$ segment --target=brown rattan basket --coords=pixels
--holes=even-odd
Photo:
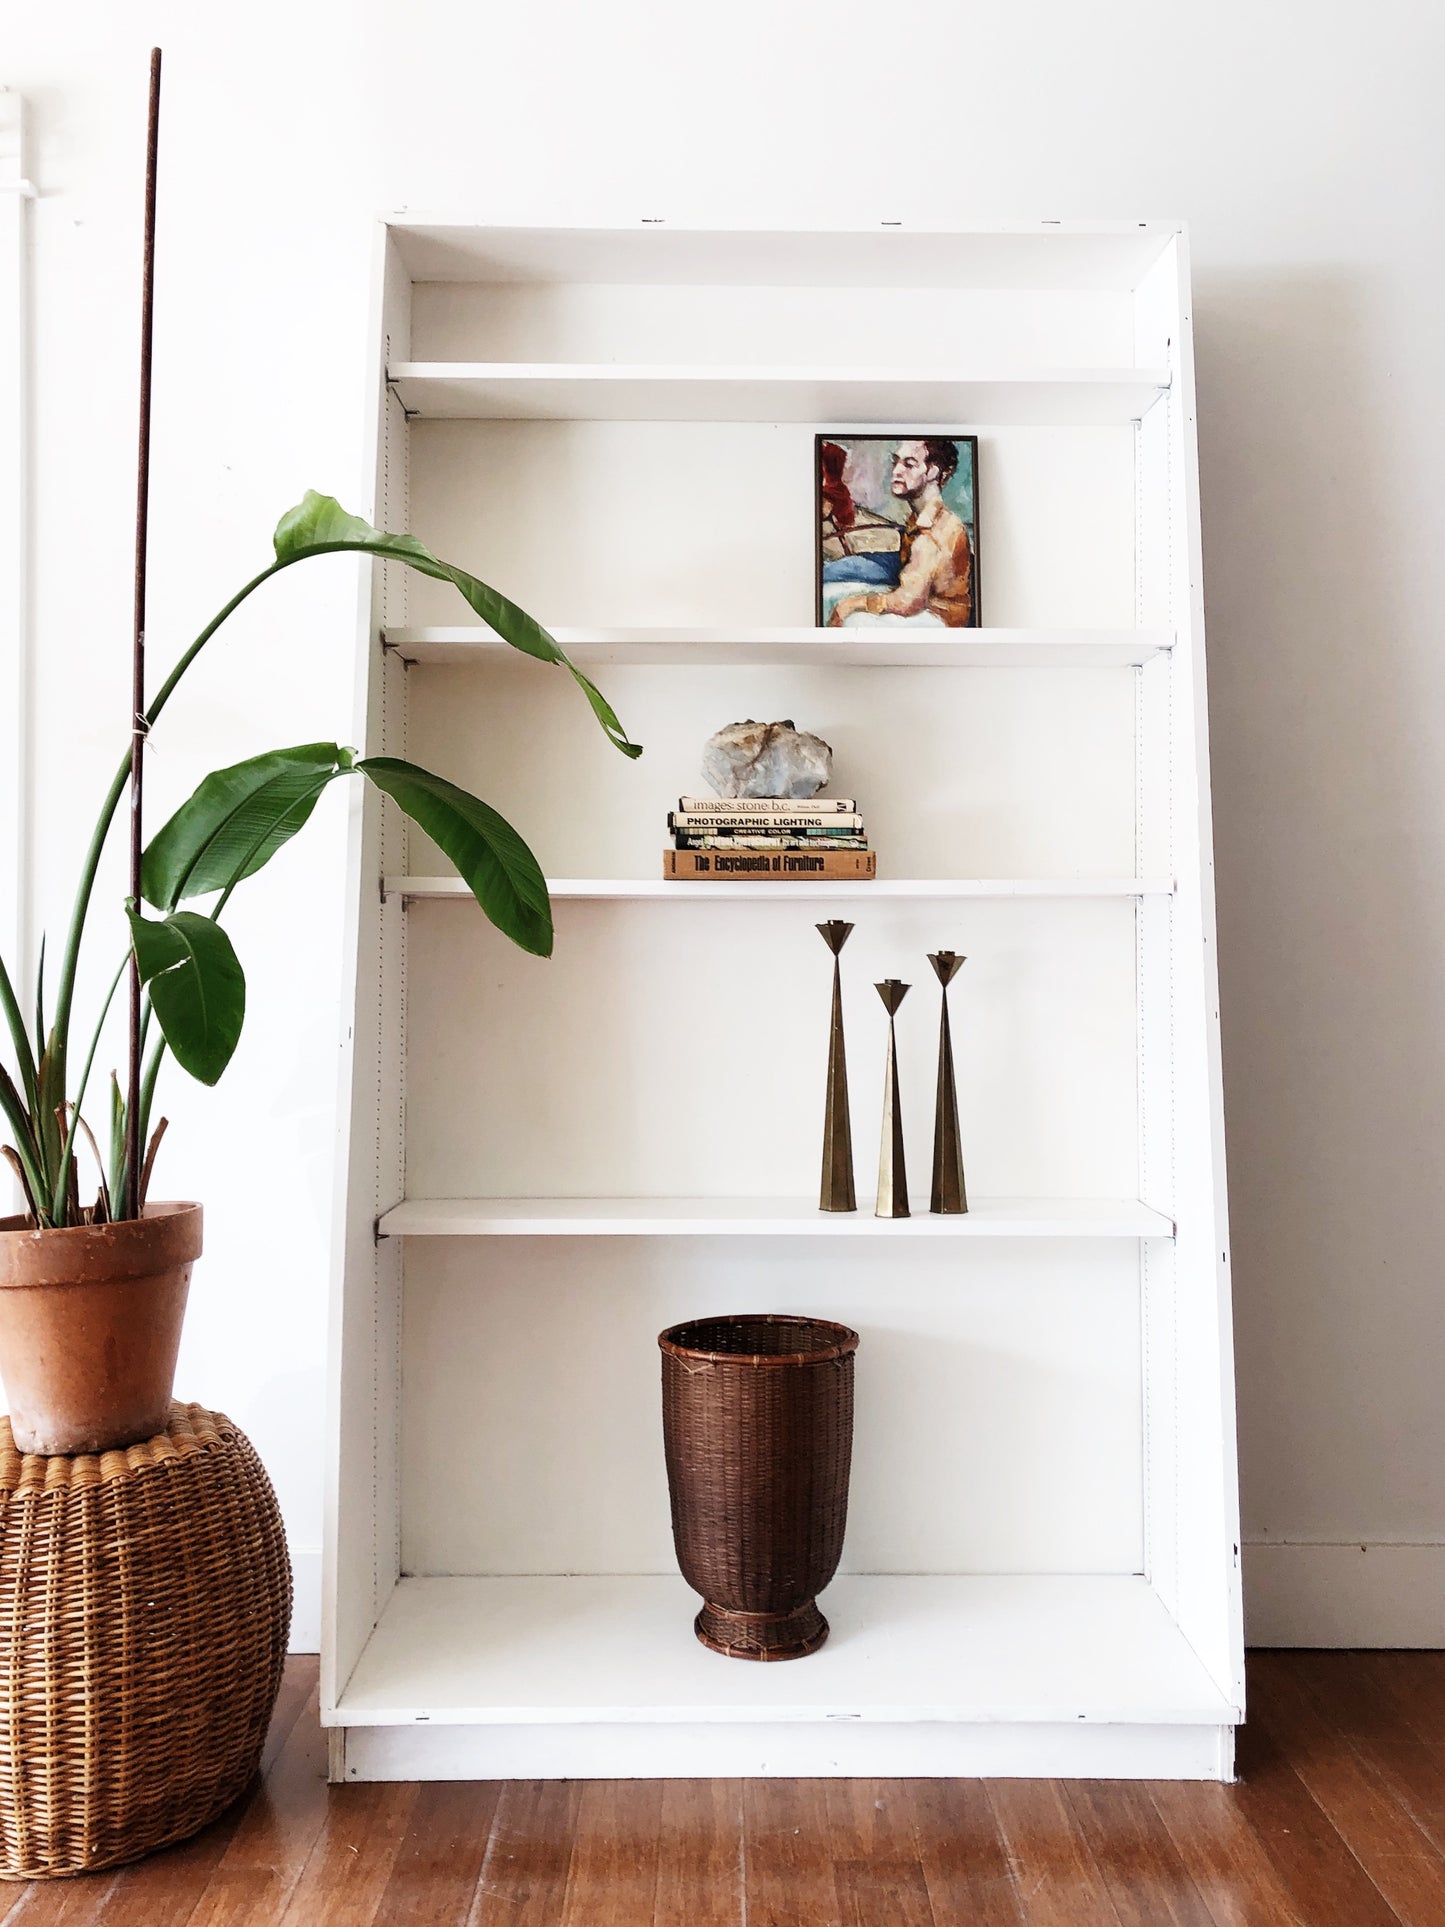
[[[853,1369],[859,1334],[844,1326],[817,1319],[760,1313],[694,1320],[661,1333],[664,1433],[675,1548],[682,1574],[705,1601],[694,1626],[701,1643],[730,1657],[763,1660],[797,1658],[817,1650],[829,1633],[815,1596],[831,1581],[840,1559],[846,1522],[853,1421]]]
[[[228,1419],[197,1406],[175,1404],[167,1432],[139,1445],[97,1456],[20,1456],[7,1418],[0,1416],[0,1878],[31,1879],[76,1874],[126,1862],[197,1832],[235,1799],[255,1772],[280,1681],[290,1619],[291,1573],[281,1521],[269,1479],[248,1440]]]

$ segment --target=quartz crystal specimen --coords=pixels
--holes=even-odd
[[[798,731],[791,720],[762,723],[750,719],[728,725],[709,738],[703,749],[702,775],[720,797],[800,799],[814,796],[828,783],[833,756],[830,746],[816,735]]]

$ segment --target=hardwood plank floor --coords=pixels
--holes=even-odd
[[[851,1779],[827,1781],[825,1795],[828,1834],[839,1916],[845,1927],[870,1927],[883,1920],[901,1927],[937,1927],[918,1847],[913,1808],[916,1782]]]
[[[651,1927],[734,1927],[739,1917],[739,1896],[745,1889],[745,1868],[743,1783],[739,1780],[674,1780],[663,1782],[658,1874]]]
[[[936,1927],[1020,1927],[1025,1919],[999,1826],[983,1780],[940,1780],[903,1781],[913,1812],[915,1837]]]
[[[546,1782],[327,1787],[312,1659],[290,1660],[261,1775],[245,1799],[197,1839],[130,1869],[69,1881],[0,1887],[0,1927],[516,1927],[1445,1927],[1445,1653],[1264,1653],[1250,1656],[1251,1725],[1240,1735],[1240,1784],[1007,1781],[796,1781]]]
[[[839,1927],[839,1910],[828,1828],[827,1799],[828,1782],[816,1780],[752,1779],[744,1783],[745,1905],[739,1896],[738,1921],[765,1922],[767,1927],[814,1927],[815,1922]]]
[[[1029,1927],[1075,1927],[1078,1922],[1098,1923],[1100,1927],[1120,1927],[1119,1916],[1112,1903],[1101,1870],[1074,1819],[1065,1782],[1019,1779],[992,1782],[987,1792],[1005,1842],[1009,1866]]]
[[[1063,1788],[1085,1847],[1098,1867],[1122,1927],[1214,1927],[1210,1913],[1151,1800],[1148,1787],[1132,1782],[1069,1782]]]

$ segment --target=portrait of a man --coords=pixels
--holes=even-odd
[[[816,444],[819,521],[817,620],[821,626],[979,627],[977,526],[977,438],[902,432],[892,436],[818,436]]]

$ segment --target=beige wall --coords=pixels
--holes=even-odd
[[[44,801],[35,865],[37,907],[51,916],[123,714],[133,399],[135,234],[145,49],[158,37],[167,51],[154,561],[157,654],[168,654],[253,567],[277,512],[310,484],[356,498],[370,213],[401,205],[467,215],[902,220],[1180,215],[1192,222],[1246,1538],[1376,1551],[1256,1551],[1250,1567],[1256,1637],[1445,1640],[1445,1400],[1440,1399],[1445,1193],[1434,1170],[1445,1098],[1440,952],[1445,848],[1442,551],[1433,530],[1443,440],[1440,77],[1445,17],[1433,0],[1386,0],[1365,19],[1341,0],[944,4],[912,35],[906,13],[861,5],[618,6],[562,0],[542,9],[258,0],[242,12],[63,0],[5,23],[3,80],[29,94],[35,123],[34,753]],[[342,837],[339,808],[281,861],[237,929],[252,970],[253,1029],[220,1095],[175,1090],[171,1184],[207,1197],[212,1243],[187,1344],[183,1389],[232,1408],[272,1462],[306,1573],[319,1539],[319,1445]],[[186,696],[189,741],[157,744],[158,800],[220,756],[347,729],[351,709],[344,580],[282,584]]]

